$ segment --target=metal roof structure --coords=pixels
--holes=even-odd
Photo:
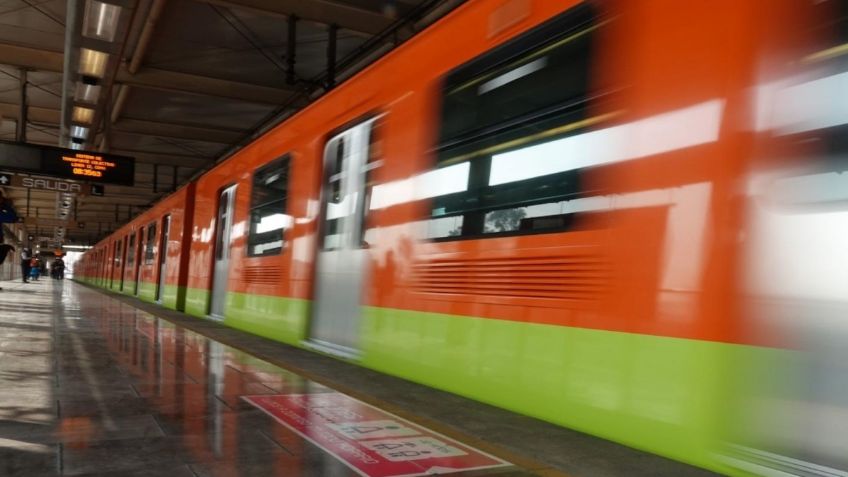
[[[107,185],[105,197],[76,197],[72,217],[86,228],[68,226],[63,241],[80,243],[93,242],[124,223],[164,196],[312,101],[465,1],[461,0],[0,0],[0,140],[114,153],[136,157],[135,187]],[[8,189],[19,210],[53,221],[61,213],[56,204],[66,200],[53,191]]]

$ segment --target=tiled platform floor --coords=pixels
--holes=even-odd
[[[459,475],[689,476],[712,475],[697,469],[454,396],[240,332],[69,282],[42,281],[30,284],[1,282],[0,301],[0,476],[110,475],[119,476],[357,476],[336,458],[302,438],[244,400],[240,396],[332,392],[328,385],[374,404],[384,403],[393,412],[516,464],[511,466],[467,472]],[[285,364],[288,371],[271,363]]]

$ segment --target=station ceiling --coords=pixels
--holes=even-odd
[[[135,187],[105,185],[105,197],[76,197],[72,224],[84,223],[84,227],[67,226],[65,241],[90,244],[109,233],[191,178],[220,161],[266,129],[286,118],[465,1],[461,0],[103,0],[0,0],[0,140],[107,152],[136,157]],[[54,191],[7,189],[21,212],[45,219],[36,234],[52,236],[59,199]],[[77,109],[89,111],[79,116]]]

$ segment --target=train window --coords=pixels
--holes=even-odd
[[[345,137],[341,137],[334,143],[327,147],[335,153],[330,162],[330,168],[327,172],[329,175],[327,189],[325,230],[324,234],[323,249],[329,251],[341,248],[344,235],[342,229],[344,219],[351,213],[347,208],[349,196],[342,194],[342,188],[346,175],[346,161],[348,157],[350,145]]]
[[[374,172],[383,165],[383,144],[382,119],[378,118],[371,123],[369,134],[368,159],[363,167],[365,176],[364,191],[362,205],[362,225],[360,229],[360,242],[362,247],[367,248],[374,240],[375,228],[372,220],[369,220],[369,213],[371,209],[371,203],[374,187],[376,183]]]
[[[588,126],[596,121],[588,116],[590,63],[593,33],[597,27],[591,7],[580,5],[525,35],[474,60],[450,73],[444,81],[439,139],[437,172],[459,187],[447,187],[440,195],[430,194],[434,198],[426,234],[428,238],[447,239],[495,235],[562,231],[571,228],[574,220],[569,202],[580,195],[580,169],[563,165],[562,157],[572,152],[562,140],[586,132]],[[527,160],[525,156],[545,156],[545,161]]]
[[[127,254],[127,265],[133,265],[135,261],[135,251],[136,243],[135,245],[136,234],[132,233],[129,237],[128,247]]]
[[[155,250],[156,224],[155,222],[150,224],[147,228],[147,237],[145,250],[144,259],[145,264],[152,264],[154,260]]]
[[[277,255],[283,251],[285,230],[289,229],[292,225],[293,221],[291,216],[286,214],[289,177],[291,158],[287,155],[259,169],[254,173],[251,196],[250,225],[247,250],[248,256],[262,256]]]

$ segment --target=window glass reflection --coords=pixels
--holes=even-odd
[[[248,236],[248,256],[262,256],[275,255],[281,253],[284,247],[284,232],[292,227],[293,223],[292,217],[286,214],[290,165],[290,156],[284,156],[259,169],[254,173],[251,197],[250,224]]]

